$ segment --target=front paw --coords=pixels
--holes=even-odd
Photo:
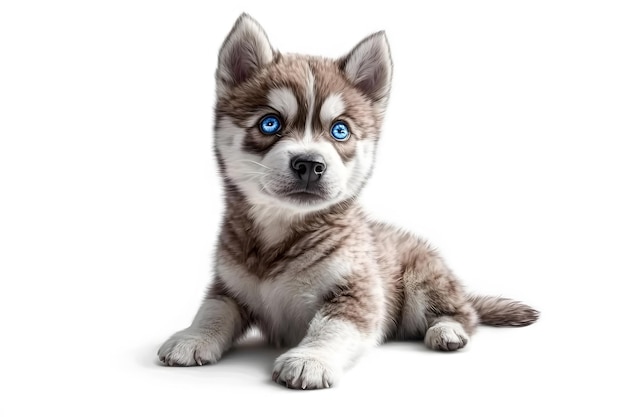
[[[276,382],[284,385],[289,388],[300,389],[309,389],[330,388],[334,383],[337,377],[337,373],[330,364],[314,352],[309,352],[295,348],[278,357],[275,363],[272,379]]]
[[[222,354],[222,350],[217,342],[208,335],[195,329],[186,329],[176,333],[167,340],[160,348],[158,352],[158,357],[165,365],[172,366],[188,366],[203,365],[209,363],[214,363],[218,361]]]

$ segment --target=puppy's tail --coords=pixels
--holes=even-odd
[[[520,327],[529,325],[535,322],[539,317],[538,311],[520,302],[505,298],[490,296],[469,295],[468,299],[476,310],[480,318],[481,324],[493,326],[509,326]]]

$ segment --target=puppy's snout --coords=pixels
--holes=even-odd
[[[326,169],[326,165],[324,159],[319,155],[297,155],[291,159],[291,167],[297,178],[306,183],[313,183],[319,181]]]

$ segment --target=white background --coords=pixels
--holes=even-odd
[[[578,1],[338,2],[204,1],[1,2],[0,9],[0,352],[0,415],[244,415],[351,415],[365,411],[419,415],[624,415],[624,302],[626,214],[626,13],[622,2]],[[221,192],[212,153],[213,77],[219,45],[242,10],[259,19],[276,47],[282,51],[340,56],[370,32],[387,29],[395,66],[394,84],[375,174],[362,199],[374,214],[430,238],[471,290],[523,299],[543,312],[538,324],[522,329],[481,328],[465,351],[451,354],[433,353],[416,343],[394,343],[374,349],[331,390],[298,393],[270,382],[272,361],[280,352],[252,343],[236,350],[215,367],[165,368],[156,363],[159,343],[191,321],[212,272],[212,253],[222,211]]]

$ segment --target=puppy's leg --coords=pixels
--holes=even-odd
[[[446,268],[442,269],[429,276],[424,286],[427,290],[425,295],[428,305],[426,316],[428,327],[424,339],[426,346],[434,350],[453,351],[463,348],[469,342],[469,337],[475,330],[479,321],[478,316],[473,306],[469,303],[461,286],[454,275]]]
[[[425,345],[433,350],[452,351],[463,348],[469,342],[469,337],[477,327],[479,319],[475,309],[469,301],[462,286],[451,270],[446,265],[439,255],[423,241],[417,241],[410,251],[411,261],[405,272],[404,279],[406,297],[404,315],[409,317],[403,317],[403,326],[412,327],[401,329],[404,334],[413,334],[424,338]]]
[[[367,348],[376,343],[378,321],[381,314],[377,301],[370,296],[354,289],[345,289],[326,302],[314,317],[310,324],[306,335],[299,345],[277,358],[272,376],[273,380],[290,388],[303,389],[329,388],[336,382],[345,368],[350,364]]]
[[[158,352],[159,359],[168,366],[191,366],[217,362],[225,351],[229,349],[234,341],[241,336],[249,326],[249,317],[246,311],[231,298],[222,293],[218,280],[218,285],[214,285],[199,309],[192,323],[189,327],[174,334],[162,345]]]

